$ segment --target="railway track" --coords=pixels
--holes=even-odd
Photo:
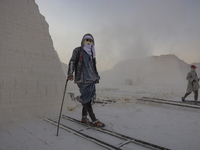
[[[104,128],[97,128],[90,125],[88,125],[81,123],[82,122],[74,118],[64,115],[62,115],[62,119],[69,121],[71,121],[67,123],[74,123],[78,125],[80,125],[81,129],[75,129],[71,127],[75,125],[70,126],[62,123],[60,124],[60,128],[61,128],[69,132],[74,134],[87,140],[95,143],[107,149],[118,150],[120,150],[127,149],[123,146],[129,146],[129,148],[131,143],[133,147],[130,148],[133,149],[138,149],[134,146],[144,147],[144,149],[159,150],[168,150],[170,149],[151,143],[147,142],[134,138],[118,133]],[[58,122],[54,120],[49,118],[45,118],[45,122],[46,121],[56,126],[58,125]],[[105,135],[100,138],[99,138],[92,136],[92,134],[94,131],[90,131],[90,130],[94,130],[97,132],[96,134],[98,135],[98,132],[102,134],[104,134]],[[115,142],[111,142],[109,141],[110,139],[114,139],[110,141],[120,141],[119,143]],[[107,136],[109,136],[109,140],[105,140],[108,139]],[[87,134],[84,132],[85,130],[87,133]],[[91,135],[89,134],[88,133],[88,132],[91,133]],[[86,128],[81,128],[84,127]],[[118,144],[113,144],[116,143]]]
[[[184,102],[180,101],[176,101],[164,99],[156,98],[146,97],[144,97],[140,99],[136,99],[139,101],[150,102],[158,103],[162,104],[171,105],[182,107],[194,108],[195,109],[200,109],[200,105],[199,101],[197,104],[194,104],[194,101],[186,101]]]

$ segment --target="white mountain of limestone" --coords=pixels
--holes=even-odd
[[[132,82],[132,85],[181,85],[185,84],[186,80],[187,73],[190,71],[190,64],[185,63],[183,60],[181,60],[176,56],[172,54],[168,54],[170,55],[152,56],[139,59],[132,59],[126,60],[115,65],[113,69],[111,70],[106,71],[100,74],[101,76],[101,81],[108,84],[120,84],[124,85],[127,80]],[[197,69],[197,74],[199,74],[200,76],[200,70]],[[196,64],[198,68],[199,63],[196,63]]]
[[[8,0],[1,0],[0,3],[0,114],[1,112],[0,122],[5,121],[13,121],[24,117],[37,116],[41,117],[53,114],[59,114],[59,111],[64,89],[66,79],[57,53],[54,49],[52,40],[49,31],[49,27],[44,17],[40,13],[37,5],[34,0],[16,0],[12,1]]]

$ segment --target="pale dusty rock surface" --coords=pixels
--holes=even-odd
[[[0,121],[13,120],[15,118],[22,117],[28,112],[29,116],[48,116],[55,111],[59,112],[65,82],[66,78],[62,69],[60,60],[56,51],[55,51],[51,37],[49,33],[49,26],[45,19],[45,17],[40,14],[38,7],[34,0],[17,0],[13,1],[7,0],[1,0],[0,3],[0,70],[0,108],[1,114]],[[68,98],[67,94],[66,98]]]

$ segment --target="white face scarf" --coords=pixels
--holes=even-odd
[[[92,55],[94,59],[96,56],[95,50],[93,42],[92,41],[90,45],[84,42],[84,48],[83,48],[91,57]],[[89,39],[93,40],[93,38],[91,36],[87,35],[84,37],[84,41],[85,39]]]
[[[191,67],[191,71],[196,72],[196,69],[192,68]]]

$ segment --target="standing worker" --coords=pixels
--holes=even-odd
[[[197,104],[198,96],[199,82],[198,84],[199,80],[196,72],[196,68],[198,68],[194,65],[192,65],[191,68],[191,70],[188,74],[186,79],[188,80],[187,90],[185,95],[186,96],[182,97],[182,101],[185,101],[185,98],[190,94],[193,92],[194,92],[194,99],[196,104]]]
[[[86,117],[88,113],[92,121],[92,124],[96,127],[102,127],[105,125],[97,119],[96,118],[92,108],[91,101],[94,96],[95,96],[96,92],[95,83],[99,83],[100,77],[98,74],[97,70],[96,65],[95,44],[93,36],[90,34],[85,34],[82,39],[81,44],[81,46],[74,49],[73,52],[72,56],[69,62],[68,71],[68,75],[67,79],[69,80],[73,80],[74,79],[74,81],[77,85],[81,94],[80,99],[81,97],[83,107],[82,110],[82,118],[81,120],[83,123],[90,124],[90,120]],[[73,74],[75,70],[75,80],[73,77]]]

